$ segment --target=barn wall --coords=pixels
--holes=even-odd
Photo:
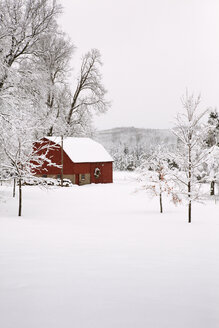
[[[83,174],[90,173],[90,165],[92,164],[88,163],[75,163],[74,166],[74,173],[77,174]]]
[[[86,174],[90,173],[90,183],[112,183],[113,181],[112,162],[99,162],[95,163],[75,163],[74,167],[74,171],[76,175],[76,184],[79,184],[79,174]],[[95,178],[94,173],[96,168],[99,168],[101,172],[101,174],[99,178]]]
[[[112,164],[112,162],[104,162],[102,163],[91,163],[91,183],[112,183],[113,181]],[[99,168],[101,173],[99,178],[96,178],[94,175],[95,169],[98,168]]]
[[[44,163],[41,168],[40,168],[35,171],[37,175],[44,175],[44,174],[56,176],[61,174],[61,168],[48,165],[45,161]],[[57,165],[61,165],[61,147],[57,145],[55,149],[50,149],[47,154],[47,158],[51,160],[51,162],[56,164]],[[64,160],[63,173],[65,175],[72,175],[74,172],[74,164],[66,153],[63,150],[63,162]],[[36,142],[35,147],[37,148],[41,147]],[[45,141],[44,145],[48,144],[48,141]],[[49,142],[53,145],[55,143]],[[41,150],[39,153],[43,153]]]

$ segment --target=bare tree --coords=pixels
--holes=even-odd
[[[77,82],[76,88],[73,94],[71,105],[67,113],[66,118],[66,122],[69,127],[79,124],[83,122],[82,117],[86,123],[86,118],[92,116],[92,112],[102,113],[106,111],[109,106],[109,102],[105,100],[106,91],[102,84],[101,76],[99,68],[102,66],[100,51],[96,49],[92,49],[90,52],[86,53],[82,60],[80,72]]]

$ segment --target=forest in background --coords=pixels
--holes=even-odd
[[[149,129],[130,127],[119,127],[106,130],[98,131],[94,134],[94,139],[101,143],[107,149],[114,159],[114,168],[120,170],[133,170],[140,165],[141,159],[144,153],[149,153],[153,147],[154,148],[159,145],[165,144],[165,146],[171,149],[175,149],[177,145],[177,140],[176,136],[172,133],[170,129]]]

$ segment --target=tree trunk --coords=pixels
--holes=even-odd
[[[210,195],[213,196],[215,195],[215,181],[211,181],[210,186]]]
[[[19,205],[18,216],[21,216],[22,210],[22,185],[21,178],[19,178]]]
[[[4,85],[7,78],[7,74],[5,73],[0,82],[0,91],[2,89]]]
[[[14,178],[13,183],[13,197],[15,197],[16,187],[16,178]]]
[[[63,187],[63,168],[64,162],[63,155],[64,157],[63,150],[63,134],[61,137],[61,187]]]
[[[191,175],[189,171],[189,175],[188,190],[188,223],[191,223],[191,183],[190,181]]]
[[[47,134],[47,136],[52,136],[53,134],[53,126],[51,126]]]
[[[160,213],[163,213],[162,198],[162,194],[161,192],[159,196],[160,200]]]
[[[188,210],[188,223],[191,223],[191,207],[192,203],[190,199],[189,201]]]
[[[189,200],[188,209],[188,223],[191,223],[191,188],[192,190],[191,185],[192,170],[191,155],[191,135],[189,135],[189,146],[188,153],[189,157],[188,158],[189,162],[188,173],[188,202]]]

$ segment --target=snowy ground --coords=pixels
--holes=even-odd
[[[219,328],[219,226],[218,205],[209,200],[206,205],[194,205],[192,224],[187,224],[186,211],[184,206],[176,207],[164,203],[164,214],[159,214],[158,200],[148,198],[143,192],[133,193],[137,184],[122,174],[117,174],[114,184],[51,189],[47,191],[34,187],[24,187],[24,205],[22,218],[17,217],[17,200],[6,197],[0,204],[0,327],[5,328],[183,328]],[[2,186],[0,191],[4,190],[4,195],[12,190]]]

